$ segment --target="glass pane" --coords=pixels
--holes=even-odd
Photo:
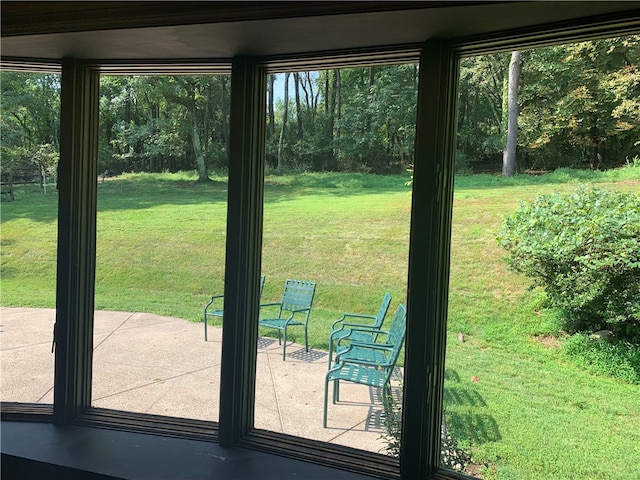
[[[626,37],[464,59],[461,70],[458,164],[454,205],[448,337],[444,399],[444,438],[442,466],[481,478],[546,479],[600,478],[621,479],[639,478],[640,329],[638,325],[640,201],[636,195],[640,182],[638,155],[638,67],[640,59],[640,37]],[[502,176],[502,156],[508,101],[509,65],[520,57],[518,98],[516,176]]]
[[[204,325],[205,309],[212,296],[223,294],[227,199],[227,156],[229,93],[229,76],[106,76],[101,78],[100,143],[98,195],[96,300],[92,405],[97,407],[205,420],[218,420],[219,374],[221,347],[221,316],[209,315],[206,329]],[[208,315],[223,310],[221,297],[207,308]]]
[[[1,172],[2,178],[1,252],[2,264],[0,279],[2,302],[0,334],[2,355],[0,360],[2,381],[0,400],[7,401],[53,404],[54,356],[52,352],[53,326],[55,321],[57,224],[58,200],[56,185],[59,145],[60,76],[56,74],[25,73],[2,71],[0,75],[2,86],[1,146],[2,158]]]
[[[416,64],[274,74],[268,81],[267,168],[265,183],[263,258],[264,287],[262,304],[282,303],[283,307],[303,309],[309,306],[307,351],[305,335],[306,310],[294,314],[294,323],[283,329],[291,311],[272,305],[261,308],[258,349],[255,427],[381,453],[395,453],[399,436],[399,416],[385,416],[384,386],[389,378],[389,408],[399,413],[404,359],[403,332],[406,288],[411,195],[409,171],[413,156],[417,78]],[[311,302],[305,299],[296,281],[312,282],[316,288]],[[323,425],[325,384],[328,388],[327,425]],[[339,377],[339,401],[333,404],[333,382]],[[386,292],[392,297],[379,314]],[[380,365],[378,369],[361,361],[368,359]],[[360,330],[345,323],[361,323]]]

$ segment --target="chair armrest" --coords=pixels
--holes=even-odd
[[[275,306],[280,306],[281,304],[281,302],[275,302],[273,303],[266,303],[260,304],[260,308],[264,307]]]
[[[358,342],[353,342],[349,345],[355,348],[361,348],[375,350],[392,351],[395,345],[391,344],[380,344],[376,343]]]
[[[310,306],[309,308],[297,309],[291,310],[289,311],[293,314],[302,312],[306,312],[311,310]]]
[[[336,329],[336,325],[337,325],[342,322],[343,322],[344,325],[344,321],[347,317],[354,318],[359,318],[364,319],[375,320],[376,318],[375,316],[371,315],[357,314],[345,313],[342,317],[336,320],[332,323],[331,328],[332,331]],[[342,329],[344,327],[338,327],[338,329]]]
[[[372,333],[387,335],[389,332],[388,330],[384,330],[372,327],[365,326],[359,325],[354,325],[351,329],[351,331],[359,332]]]
[[[211,306],[216,299],[222,298],[225,296],[223,295],[213,295],[208,303],[205,305],[204,310],[205,314],[210,306]]]
[[[290,315],[286,318],[286,322],[288,326],[289,322],[293,321],[296,314],[297,313],[302,313],[306,312],[307,314],[307,319],[308,321],[308,317],[310,310],[311,312],[311,307],[307,308],[290,310],[289,309]]]
[[[338,346],[344,340],[349,342],[351,337],[352,333],[358,333],[356,332],[375,334],[376,336],[383,335],[388,335],[389,332],[385,330],[382,330],[370,327],[358,326],[351,328],[349,334],[343,337],[338,340]],[[330,339],[332,338],[330,335]],[[336,332],[331,332],[334,333]]]
[[[377,328],[360,324],[354,323],[344,323],[341,328],[336,329],[331,331],[329,336],[330,342],[337,335],[346,331],[349,332],[345,335],[340,337],[340,340],[344,339],[348,340],[352,332],[356,331],[357,332],[369,333],[377,335],[381,333],[387,333]]]

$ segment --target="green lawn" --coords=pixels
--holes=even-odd
[[[455,196],[445,402],[448,427],[461,446],[471,453],[475,463],[488,465],[482,474],[485,478],[514,479],[640,479],[640,387],[578,369],[563,353],[556,320],[542,308],[541,292],[528,290],[528,280],[507,270],[495,238],[501,219],[516,208],[520,200],[532,199],[539,193],[574,190],[576,181],[601,182],[608,188],[636,190],[640,187],[640,168],[601,173],[560,171],[548,176],[505,179],[488,175],[457,178]],[[405,300],[411,195],[406,176],[382,177],[367,175],[307,174],[268,177],[265,190],[263,269],[266,279],[263,301],[278,301],[285,278],[309,279],[319,283],[310,326],[311,345],[326,349],[329,324],[343,312],[375,312],[385,290],[393,294],[392,308]],[[96,309],[143,311],[201,321],[202,309],[211,293],[223,293],[226,220],[226,182],[222,176],[205,185],[195,183],[192,175],[128,175],[99,183]],[[55,306],[56,193],[20,195],[14,202],[2,203],[2,306]]]

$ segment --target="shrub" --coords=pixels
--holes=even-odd
[[[640,346],[636,346],[620,341],[607,341],[582,334],[576,334],[566,340],[564,352],[580,366],[595,374],[606,375],[634,384],[640,384]]]
[[[497,240],[508,252],[507,262],[512,269],[530,277],[535,284],[544,288],[552,306],[562,311],[566,329],[572,332],[581,331],[592,332],[605,329],[611,330],[618,338],[640,343],[640,200],[636,194],[619,192],[583,186],[571,194],[542,195],[530,203],[522,203],[519,209],[504,220]]]

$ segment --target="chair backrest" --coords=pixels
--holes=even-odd
[[[376,316],[373,326],[375,328],[380,328],[382,325],[390,305],[392,298],[390,293],[385,293],[381,304]]]
[[[385,343],[393,345],[393,349],[394,363],[398,355],[404,341],[406,332],[406,307],[400,303],[396,309]]]
[[[315,292],[316,283],[314,282],[295,280],[288,279],[285,283],[281,305],[281,310],[298,310],[311,308]]]

